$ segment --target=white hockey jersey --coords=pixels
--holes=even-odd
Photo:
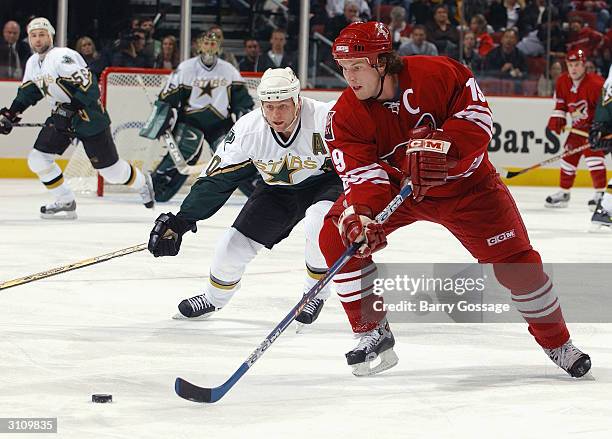
[[[325,123],[327,114],[335,102],[325,103],[301,96],[302,105],[299,119],[290,138],[286,142],[267,124],[260,109],[255,110],[239,119],[225,138],[224,143],[220,145],[203,176],[231,171],[252,162],[262,176],[264,182],[270,185],[295,185],[303,182],[310,177],[317,176],[330,171],[327,167],[330,157],[329,150],[324,140]]]
[[[244,80],[236,68],[226,61],[219,59],[210,67],[206,66],[201,60],[200,55],[180,63],[178,67],[171,75],[160,96],[163,98],[181,87],[186,87],[191,89],[186,110],[187,114],[209,109],[216,113],[222,119],[227,119],[230,105],[230,89],[231,85],[245,84]]]
[[[70,103],[72,93],[63,86],[58,80],[63,80],[80,88],[85,92],[89,89],[94,82],[92,78],[92,74],[84,60],[79,53],[69,48],[61,47],[54,47],[49,50],[42,59],[39,54],[33,54],[27,61],[24,75],[22,83],[25,84],[31,81],[39,88],[41,92],[47,99],[54,109],[60,103]]]

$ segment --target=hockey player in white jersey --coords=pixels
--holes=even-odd
[[[229,63],[219,58],[220,42],[216,34],[209,31],[198,38],[199,55],[182,62],[171,76],[155,103],[153,111],[140,133],[144,137],[154,139],[158,138],[171,129],[178,147],[188,165],[195,165],[203,152],[204,139],[208,142],[213,152],[234,124],[234,120],[251,111],[254,104],[243,79],[237,69]],[[157,166],[152,177],[157,201],[167,201],[176,194],[188,177],[177,170],[169,152]],[[249,196],[254,188],[252,182],[244,181],[239,188]]]
[[[233,225],[218,242],[210,271],[210,277],[203,294],[184,300],[179,304],[177,318],[193,318],[206,316],[225,307],[240,286],[240,280],[247,265],[264,246],[269,249],[288,236],[298,221],[305,220],[306,247],[305,251],[306,271],[304,290],[308,291],[328,269],[319,247],[318,236],[326,213],[342,191],[341,182],[332,168],[328,148],[323,139],[326,115],[333,103],[324,103],[300,96],[300,83],[290,68],[266,70],[257,91],[262,104],[261,111],[253,111],[238,120],[210,162],[207,169],[192,187],[177,214],[167,213],[159,216],[150,235],[148,250],[155,256],[175,256],[179,251],[183,234],[190,230],[196,232],[196,222],[210,217],[221,208],[239,184],[259,172],[265,184],[259,184],[242,209]],[[309,303],[297,318],[298,322],[309,324],[316,319],[330,291],[325,289]]]
[[[10,134],[14,124],[20,122],[20,114],[46,96],[52,107],[52,113],[41,130],[28,157],[28,165],[54,197],[55,201],[40,208],[41,216],[45,218],[76,218],[76,205],[74,193],[64,181],[61,169],[55,162],[55,156],[63,154],[75,137],[83,142],[85,151],[94,168],[110,183],[128,185],[139,191],[145,206],[152,209],[154,202],[153,187],[150,177],[119,157],[111,135],[109,117],[101,103],[97,81],[84,60],[76,51],[68,48],[53,47],[54,29],[47,18],[34,18],[27,26],[29,43],[34,53],[27,61],[23,81],[11,106],[0,110],[0,134]]]

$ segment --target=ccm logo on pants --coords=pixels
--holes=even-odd
[[[505,232],[502,233],[498,235],[487,239],[487,242],[488,246],[493,246],[505,241],[509,239],[511,239],[515,237],[515,231],[513,228],[512,230]]]

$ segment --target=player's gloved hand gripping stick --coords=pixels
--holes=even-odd
[[[201,403],[212,403],[221,399],[238,381],[295,319],[309,302],[315,297],[348,262],[355,254],[361,246],[363,242],[355,242],[350,245],[343,254],[309,292],[305,294],[302,298],[284,318],[231,376],[226,382],[217,387],[210,388],[200,387],[191,383],[180,377],[175,380],[175,391],[181,397],[188,400]],[[399,194],[377,215],[375,220],[379,223],[384,224],[390,216],[412,192],[412,184],[408,181],[402,188]]]

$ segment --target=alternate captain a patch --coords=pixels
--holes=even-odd
[[[328,141],[334,141],[335,137],[333,131],[333,117],[336,111],[329,111],[327,115],[325,127],[325,140]]]

